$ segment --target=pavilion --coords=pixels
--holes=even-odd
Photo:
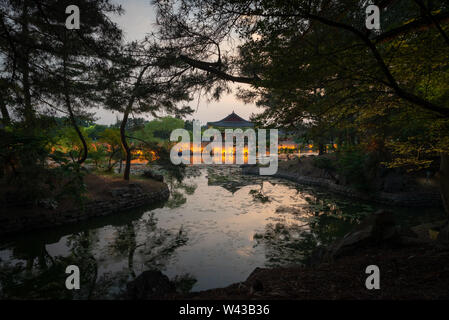
[[[244,119],[238,115],[233,111],[233,112],[221,120],[213,122],[207,122],[207,126],[210,127],[214,127],[218,129],[221,128],[250,128],[255,127],[253,123]]]

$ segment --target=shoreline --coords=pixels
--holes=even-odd
[[[61,226],[85,221],[93,218],[106,216],[147,205],[155,204],[169,198],[170,192],[167,185],[159,182],[155,190],[146,190],[145,184],[136,181],[123,186],[110,189],[108,193],[109,199],[95,199],[86,201],[83,205],[78,206],[74,208],[58,210],[59,209],[49,209],[38,207],[25,209],[26,214],[14,214],[17,212],[11,212],[0,216],[0,237],[9,236],[20,233]],[[5,208],[5,210],[16,211],[21,211],[17,208]]]
[[[370,195],[359,191],[348,186],[340,185],[329,179],[313,177],[301,175],[278,169],[277,173],[271,176],[274,177],[284,179],[295,182],[302,185],[322,187],[334,193],[344,196],[361,200],[375,202],[380,204],[404,207],[443,207],[441,196],[439,193],[429,192],[402,192],[398,193],[376,192]],[[259,167],[249,166],[241,167],[243,175],[259,175]]]

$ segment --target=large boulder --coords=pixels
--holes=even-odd
[[[141,274],[135,279],[127,284],[125,299],[136,300],[161,299],[168,295],[176,292],[176,288],[174,284],[170,281],[168,277],[163,274],[159,271],[155,270],[149,270],[151,271],[146,271]]]
[[[319,247],[313,251],[309,260],[309,264],[318,264],[322,262],[330,261],[349,254],[356,252],[360,249],[372,246],[387,245],[393,245],[401,243],[401,236],[400,229],[396,224],[392,213],[384,210],[379,210],[366,218],[350,232],[343,237],[327,247]]]

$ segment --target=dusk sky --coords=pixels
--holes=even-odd
[[[155,7],[151,4],[151,0],[115,0],[116,3],[121,4],[125,12],[122,16],[113,16],[112,19],[117,22],[124,31],[126,40],[136,40],[143,39],[146,33],[155,28],[156,18]],[[222,97],[220,101],[216,101],[208,102],[206,98],[200,98],[199,103],[197,98],[189,104],[196,112],[186,119],[198,119],[204,124],[208,121],[216,121],[221,119],[233,111],[247,120],[252,113],[256,113],[260,110],[253,104],[245,104],[237,99],[233,93]],[[98,123],[107,124],[115,123],[117,115],[121,118],[121,114],[111,112],[104,110],[98,110],[97,116],[99,117]],[[237,88],[238,84],[233,87]],[[149,115],[147,118],[152,119]]]

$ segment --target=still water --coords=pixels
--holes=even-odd
[[[195,291],[224,286],[245,280],[255,267],[283,266],[303,263],[312,249],[319,244],[326,244],[349,231],[353,225],[366,215],[380,208],[375,205],[338,197],[322,190],[303,187],[287,181],[268,177],[242,176],[237,166],[188,167],[182,175],[165,175],[172,195],[168,201],[155,207],[144,208],[69,226],[65,226],[0,240],[0,298],[57,298],[80,299],[119,298],[127,283],[145,270],[156,269],[161,271],[177,284],[178,291]],[[441,209],[398,209],[394,210],[401,224],[413,225],[444,217]],[[79,265],[81,272],[81,289],[73,293],[65,289],[65,267],[70,264]]]

